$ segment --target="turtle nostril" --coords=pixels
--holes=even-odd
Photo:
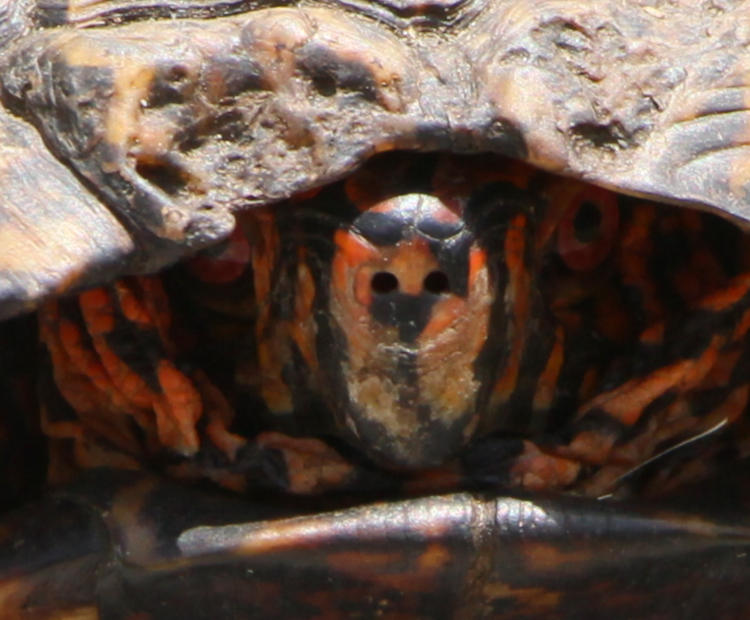
[[[371,288],[374,293],[379,294],[386,294],[397,290],[399,286],[399,279],[392,273],[383,271],[373,274],[371,281]]]
[[[431,272],[424,278],[423,285],[424,290],[430,293],[438,295],[450,291],[450,286],[449,281],[447,276],[444,272],[435,270]]]

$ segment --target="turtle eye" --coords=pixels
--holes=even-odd
[[[250,246],[242,227],[238,225],[228,239],[213,248],[205,250],[187,263],[187,267],[192,274],[203,282],[210,284],[227,284],[237,279],[244,273],[250,259]]]
[[[557,244],[558,252],[568,267],[576,271],[587,271],[596,268],[608,255],[612,249],[619,225],[619,212],[616,195],[604,189],[591,187],[576,194],[561,220],[557,232]]]

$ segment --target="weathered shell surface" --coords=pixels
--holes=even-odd
[[[254,2],[100,0],[0,2],[0,43],[6,46],[0,58],[3,109],[0,113],[0,182],[6,202],[0,208],[0,317],[32,307],[39,299],[127,272],[154,270],[229,233],[235,210],[282,199],[293,193],[340,178],[374,153],[395,149],[498,152],[527,160],[545,169],[662,200],[691,203],[723,212],[741,221],[750,221],[748,148],[750,63],[750,3],[741,1],[671,2],[470,1],[300,3],[266,7]]]

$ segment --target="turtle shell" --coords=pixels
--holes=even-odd
[[[748,14],[741,2],[638,4],[461,0],[369,1],[303,4],[189,0],[5,1],[0,4],[0,90],[0,183],[5,198],[0,213],[0,317],[33,308],[42,298],[101,282],[123,273],[153,271],[230,234],[235,211],[279,200],[346,175],[373,154],[394,149],[502,153],[546,169],[631,193],[706,208],[743,222],[750,219],[746,194],[750,176],[746,163]]]
[[[360,0],[287,2],[228,0],[0,0],[0,319],[30,311],[45,300],[132,274],[152,273],[230,235],[238,212],[277,202],[341,179],[382,151],[493,152],[625,193],[713,211],[746,227],[748,223],[747,98],[750,12],[742,1],[648,3],[460,0]],[[0,595],[7,609],[73,609],[97,618],[91,599],[102,598],[102,618],[163,612],[166,600],[182,618],[190,605],[213,618],[215,601],[227,592],[246,605],[256,613],[273,608],[288,567],[304,567],[288,590],[300,593],[292,614],[302,617],[340,605],[342,616],[357,610],[361,591],[380,603],[382,613],[402,609],[414,617],[438,617],[448,609],[474,617],[559,615],[578,618],[592,611],[584,602],[598,576],[595,604],[618,618],[655,611],[649,600],[667,590],[687,598],[686,611],[716,610],[714,584],[723,589],[721,613],[730,618],[746,612],[746,528],[732,512],[744,504],[678,512],[672,502],[643,511],[565,497],[538,502],[451,496],[317,514],[325,505],[273,509],[247,505],[221,513],[226,498],[183,496],[167,483],[108,480],[82,483],[81,489],[64,490],[2,524],[0,574],[11,583]],[[667,616],[675,607],[662,601],[657,610]],[[48,514],[61,515],[54,530],[49,528]],[[652,558],[667,559],[663,574]],[[229,517],[252,523],[227,526]]]

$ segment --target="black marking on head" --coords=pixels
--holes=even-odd
[[[372,243],[379,246],[391,246],[396,244],[403,239],[407,223],[396,214],[370,211],[366,211],[356,218],[355,222],[355,226],[358,232],[365,238]]]
[[[403,342],[412,343],[417,339],[431,318],[432,308],[439,297],[430,294],[410,295],[395,291],[374,295],[370,308],[373,318],[384,325],[397,327],[399,331],[399,337]]]
[[[465,224],[461,219],[453,220],[439,220],[433,217],[427,217],[419,220],[416,224],[416,229],[425,236],[435,240],[442,241],[447,240],[457,235],[465,228]]]
[[[445,274],[449,283],[450,292],[461,297],[466,297],[469,293],[468,289],[469,261],[470,252],[474,239],[468,231],[444,242],[430,241],[430,249],[437,258],[440,268]]]
[[[505,229],[513,216],[521,212],[526,214],[530,223],[534,221],[541,204],[541,200],[539,196],[508,181],[497,181],[485,185],[472,194],[465,209],[464,218],[468,223],[471,230],[476,231],[478,238],[483,238],[485,232],[494,230],[498,227]]]

